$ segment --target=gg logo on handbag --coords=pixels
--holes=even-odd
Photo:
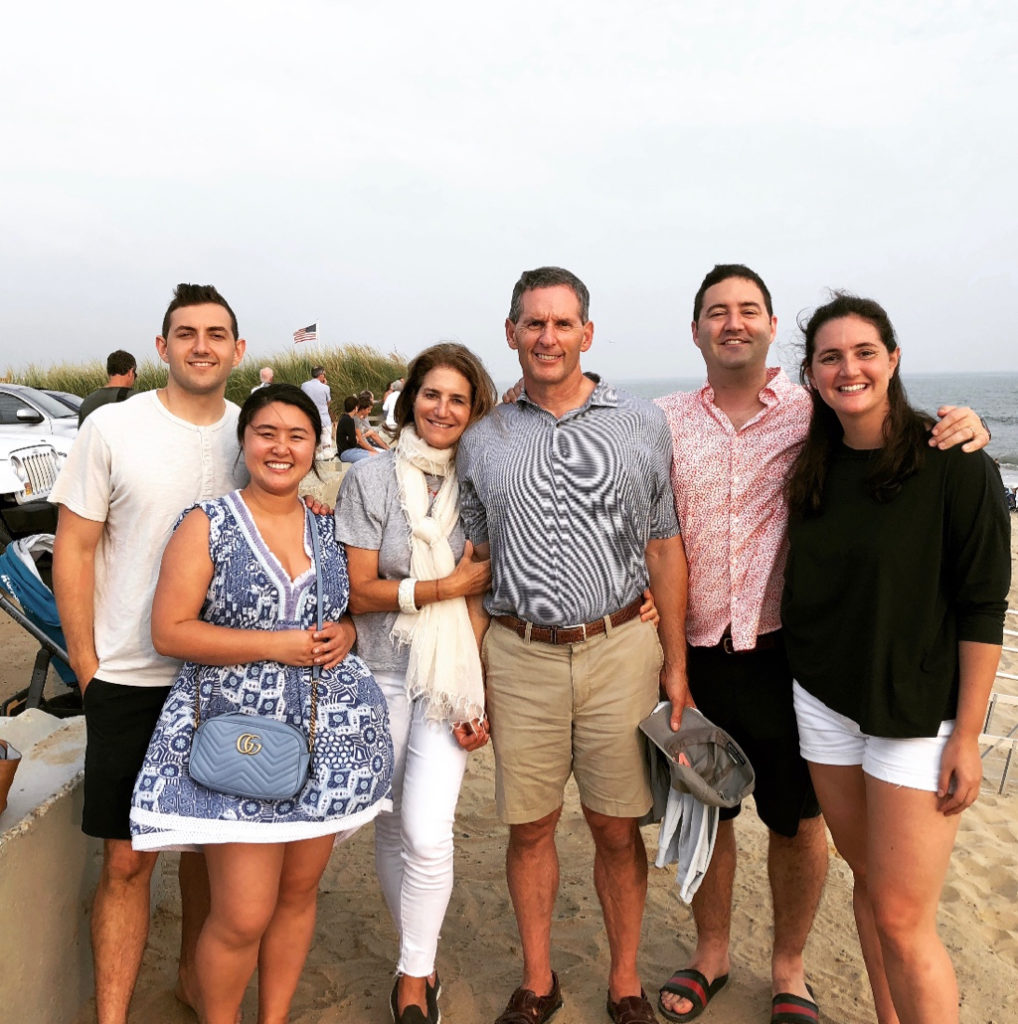
[[[262,745],[259,741],[260,737],[257,734],[245,733],[239,736],[236,743],[236,748],[239,753],[245,755],[257,755],[262,749]]]

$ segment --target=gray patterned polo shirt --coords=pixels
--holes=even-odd
[[[672,454],[671,435],[662,411],[648,402],[599,382],[584,405],[557,418],[522,395],[515,404],[501,405],[463,434],[457,456],[462,522],[473,543],[491,543],[493,583],[485,605],[492,615],[509,614],[543,625],[562,626],[592,621],[629,604],[649,582],[644,553],[649,540],[670,538],[679,532],[669,477]]]

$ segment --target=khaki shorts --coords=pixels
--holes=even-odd
[[[658,699],[663,654],[654,625],[635,619],[585,642],[560,646],[527,641],[493,620],[485,636],[481,657],[486,670],[486,698],[496,759],[496,799],[499,816],[507,825],[537,821],[562,805],[567,778],[573,773],[585,808],[613,817],[639,818],[650,809],[652,801],[647,771],[643,734],[637,724],[652,711]]]

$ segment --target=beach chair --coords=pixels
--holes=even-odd
[[[80,689],[70,665],[53,593],[50,588],[53,534],[37,534],[13,541],[0,554],[0,608],[32,636],[39,644],[29,685],[4,701],[0,707],[0,715],[16,715],[29,708],[37,708],[59,717],[68,717],[82,713]],[[66,688],[60,693],[47,699],[44,693],[50,665]]]
[[[1010,769],[1018,749],[1018,725],[1013,726],[1003,735],[990,733],[991,721],[995,711],[1003,707],[1018,708],[1018,697],[994,691],[991,695],[983,730],[977,741],[987,748],[980,754],[984,760],[992,753],[1004,756],[999,785],[997,791],[999,795],[1004,793]],[[1017,677],[1004,674],[998,674],[1013,680]]]

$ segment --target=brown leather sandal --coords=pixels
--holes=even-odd
[[[531,990],[520,987],[514,991],[503,1013],[496,1019],[495,1024],[544,1024],[549,1021],[563,1004],[560,985],[556,974],[552,971],[552,989],[546,996],[539,996]]]
[[[658,1024],[653,1008],[642,988],[640,995],[621,998],[618,1002],[613,1003],[609,991],[606,1002],[606,1008],[609,1016],[615,1024]]]

